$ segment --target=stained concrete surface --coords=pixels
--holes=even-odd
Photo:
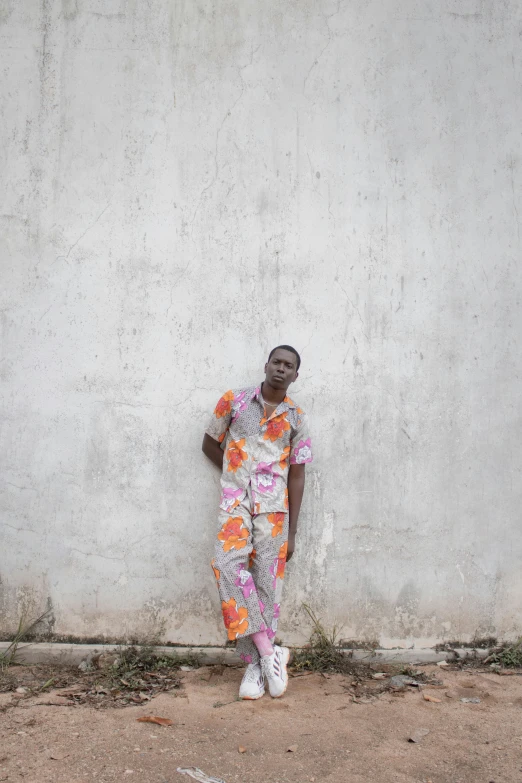
[[[513,0],[493,4],[478,0],[391,0],[365,3],[302,0],[295,2],[70,0],[14,3],[0,2],[1,263],[2,389],[0,629],[10,633],[24,611],[33,616],[49,606],[48,632],[79,637],[152,637],[185,644],[220,644],[224,636],[209,559],[215,530],[218,476],[199,451],[205,418],[224,389],[258,381],[268,349],[284,340],[302,352],[303,369],[292,393],[311,416],[315,445],[296,554],[288,569],[281,635],[297,645],[309,634],[301,607],[308,602],[328,624],[341,623],[344,638],[377,639],[382,646],[426,646],[443,639],[483,635],[514,636],[521,628],[520,438],[520,242],[521,6]]]
[[[448,650],[423,649],[418,647],[409,649],[400,648],[375,650],[361,649],[346,650],[345,654],[354,660],[360,661],[377,666],[381,663],[404,665],[434,663],[441,661],[449,661],[486,658],[492,650],[482,649],[463,648]],[[118,652],[129,647],[122,645],[87,644],[75,643],[70,644],[21,642],[16,649],[15,663],[26,664],[48,663],[65,664],[78,664],[89,661],[98,654]],[[154,651],[158,654],[184,659],[195,656],[201,664],[210,664],[243,665],[234,647],[212,646],[203,647],[165,646],[154,646]],[[0,657],[8,657],[12,650],[12,642],[0,642]]]

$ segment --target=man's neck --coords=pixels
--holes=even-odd
[[[272,388],[268,382],[264,381],[261,386],[261,391],[264,401],[268,404],[275,404],[279,405],[285,399],[286,395],[286,390],[283,390]]]

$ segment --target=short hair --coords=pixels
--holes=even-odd
[[[291,352],[296,355],[297,365],[296,369],[298,372],[301,362],[301,358],[299,354],[296,349],[289,345],[278,345],[270,351],[269,355],[268,360],[269,361],[276,350],[281,349]]]

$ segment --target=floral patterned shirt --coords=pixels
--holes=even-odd
[[[305,413],[287,396],[274,411],[269,418],[265,418],[260,386],[227,391],[218,402],[206,432],[210,436],[221,443],[224,450],[223,471],[221,481],[222,492],[220,508],[230,513],[245,497],[250,486],[254,514],[288,510],[288,494],[287,483],[290,464],[304,464],[312,462],[311,442]]]

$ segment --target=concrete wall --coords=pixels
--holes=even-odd
[[[2,525],[0,529],[0,615],[4,632],[13,628],[25,606],[31,614],[51,605],[49,629],[59,635],[127,637],[159,634],[161,639],[186,643],[220,643],[224,638],[209,560],[215,529],[219,476],[199,451],[204,422],[222,390],[259,380],[268,349],[282,340],[301,348],[304,368],[292,394],[311,414],[316,443],[296,555],[288,570],[282,637],[302,642],[308,631],[301,605],[307,601],[326,621],[344,624],[343,637],[378,638],[383,645],[423,643],[488,633],[511,637],[522,629],[520,372],[521,297],[521,7],[518,0],[334,0],[221,0],[21,0],[1,0],[0,9],[2,190],[0,194],[2,301]]]

